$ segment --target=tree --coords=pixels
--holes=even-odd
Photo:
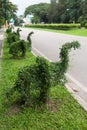
[[[78,22],[79,17],[82,15],[82,12],[81,8],[82,4],[82,0],[67,0],[67,6],[69,10],[70,22]]]
[[[83,17],[86,21],[87,19],[87,0],[84,0],[83,3],[83,8],[82,9],[83,13]]]
[[[18,10],[17,5],[14,4],[8,0],[0,0],[0,23],[2,20],[2,25],[6,19],[7,20],[9,21],[11,18],[12,16],[14,18],[16,15],[16,11]]]
[[[40,22],[44,21],[46,24],[46,22],[53,23],[76,23],[80,21],[87,20],[87,0],[51,0],[51,3],[47,5],[42,6],[42,4],[34,5],[30,6],[27,8],[26,8],[25,12],[25,16],[30,13],[32,12],[34,15],[34,20],[32,21],[40,21]],[[45,7],[45,11],[44,9],[43,7]]]
[[[56,23],[57,21],[57,12],[58,14],[57,9],[57,0],[51,0],[51,3],[49,7],[48,14],[48,18],[50,23]]]
[[[33,22],[38,23],[39,22],[43,22],[47,23],[48,22],[48,18],[47,17],[49,4],[45,3],[39,3],[41,4],[37,4],[29,6],[25,9],[24,16],[27,16],[29,14],[33,14],[34,15]]]

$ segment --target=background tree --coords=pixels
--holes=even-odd
[[[81,9],[82,5],[82,0],[67,0],[67,9],[70,9],[68,11],[70,18],[70,20],[68,20],[72,23],[73,22],[78,22],[79,17],[82,15],[82,7]]]
[[[34,16],[35,17],[31,20],[36,23],[40,22],[44,22],[47,23],[48,21],[48,16],[47,18],[49,4],[45,3],[39,3],[41,4],[37,4],[29,6],[25,9],[24,16],[27,16],[29,14],[33,14]]]
[[[51,3],[48,10],[48,15],[49,23],[56,23],[57,21],[57,12],[58,14],[57,9],[57,0],[51,0]]]
[[[5,20],[9,20],[8,21],[12,18],[15,18],[16,17],[16,13],[18,9],[17,7],[18,6],[14,4],[8,0],[0,0],[0,23],[3,24]],[[2,22],[1,23],[1,21],[2,21]]]
[[[87,0],[84,0],[83,3],[82,14],[83,12],[83,19],[87,21]]]
[[[82,0],[51,0],[51,4],[50,4],[48,13],[49,15],[49,22],[58,23],[67,23],[71,22],[71,24],[74,20],[74,22],[78,22],[79,17],[82,15]]]

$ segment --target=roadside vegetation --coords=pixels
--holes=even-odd
[[[40,28],[47,29],[60,30],[65,30],[76,29],[80,29],[81,27],[81,25],[79,24],[27,24],[29,25],[25,25],[25,27],[29,27]]]
[[[30,51],[30,49],[26,50],[26,51],[25,55],[21,55],[21,51],[18,51],[18,55],[15,56],[11,53],[9,53],[10,47],[13,46],[8,44],[7,39],[5,39],[4,44],[3,51],[2,64],[1,62],[2,71],[0,77],[0,130],[27,130],[60,130],[62,129],[67,130],[85,130],[87,127],[87,113],[77,102],[71,95],[64,86],[65,81],[65,75],[64,75],[67,70],[69,63],[69,58],[68,54],[70,49],[72,48],[76,49],[80,46],[78,42],[76,41],[69,43],[64,44],[61,49],[60,56],[61,59],[60,62],[50,64],[49,62],[44,59],[39,57],[37,59]],[[15,35],[13,39],[18,38],[10,44],[12,44],[16,45],[16,47],[12,47],[15,49],[19,43],[16,41],[21,41],[19,33],[17,33],[18,31],[14,33],[10,32],[7,34],[7,38],[12,35]],[[27,42],[32,43],[31,40],[26,42],[22,42],[27,46]],[[28,39],[30,39],[29,34],[27,38]],[[57,73],[55,73],[55,67],[57,71]],[[10,39],[12,40],[12,36]],[[15,42],[18,44],[14,44]]]
[[[33,24],[34,22],[35,24],[43,22],[44,23],[81,23],[81,26],[85,26],[85,25],[87,22],[87,7],[86,9],[87,5],[87,0],[67,0],[69,1],[65,0],[51,0],[50,3],[51,4],[44,3],[36,4],[29,6],[25,9],[24,16],[26,16],[30,14],[32,14],[34,17],[31,19]]]
[[[86,28],[87,25],[85,25],[85,28],[82,28],[80,24],[74,24],[76,25],[72,24],[45,24],[47,25],[40,24],[32,25],[34,24],[30,25],[25,25],[25,27],[29,28],[33,28],[34,29],[47,31],[51,32],[62,33],[71,35],[82,36],[87,36],[87,26]]]

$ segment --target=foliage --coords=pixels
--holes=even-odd
[[[39,91],[39,97],[38,94],[36,98],[38,98],[39,102],[37,103],[41,102],[46,103],[49,91],[50,85],[50,77],[49,73],[48,64],[47,64],[45,59],[43,58],[37,57],[36,60],[36,64],[35,64],[31,66],[27,66],[21,69],[18,74],[18,77],[13,88],[11,89],[14,90],[9,92],[12,94],[11,92],[18,91],[20,93],[22,101],[20,102],[22,102],[26,105],[27,105],[31,106],[30,105],[32,102],[33,94],[34,96],[38,89]]]
[[[58,2],[55,0],[51,0],[51,3],[48,9],[48,22],[51,23],[56,23],[60,22],[59,13],[59,11],[61,14],[62,8],[61,11],[59,10],[58,12],[59,7],[58,9]],[[63,4],[64,4],[64,3],[63,2]]]
[[[10,19],[15,17],[17,15],[15,14],[17,10],[18,10],[17,5],[14,4],[8,0],[0,0],[0,18],[3,20],[1,24],[2,24],[6,21],[4,20],[8,20],[9,22]]]
[[[21,108],[19,103],[15,105],[10,103],[13,102],[14,98],[10,98],[12,99],[7,101],[7,97],[6,99],[5,94],[6,90],[9,90],[14,83],[17,78],[17,74],[19,70],[19,68],[22,68],[27,65],[28,66],[35,64],[35,59],[36,57],[29,52],[25,55],[27,55],[27,57],[23,59],[10,59],[10,57],[8,53],[8,49],[5,40],[3,48],[3,53],[1,66],[2,70],[0,77],[0,130],[25,130],[23,129],[30,130],[73,130],[86,130],[87,126],[87,111],[84,110],[71,95],[67,90],[65,87],[61,86],[52,87],[50,93],[50,102],[47,103],[47,109],[45,108],[37,110],[36,108],[34,111],[33,107],[31,108]]]
[[[31,35],[35,32],[30,32],[27,37],[27,42],[28,40],[27,45],[27,47],[30,51],[31,49],[31,42],[32,44],[31,39]]]
[[[47,15],[49,4],[45,3],[39,3],[41,4],[37,4],[29,6],[25,9],[24,15],[27,16],[29,14],[33,14],[34,16],[34,18],[32,20],[33,23],[38,23],[43,22],[47,23],[48,21]]]
[[[42,3],[36,5],[28,6],[26,9],[24,15],[25,13],[25,17],[27,14],[31,14],[32,13],[34,15],[33,22],[34,23],[42,22],[47,23],[78,23],[79,18],[82,16],[85,21],[87,14],[86,16],[87,12],[87,0],[51,0],[51,3],[50,4]]]
[[[24,57],[26,53],[27,50],[31,51],[31,36],[33,33],[34,32],[30,32],[27,37],[27,40],[29,41],[20,40],[20,31],[21,31],[19,27],[16,32],[10,32],[11,30],[11,28],[10,28],[6,30],[7,35],[8,33],[7,38],[7,42],[9,49],[9,53],[13,55],[13,58],[16,58],[20,56]]]
[[[76,41],[73,42],[64,44],[61,49],[60,56],[60,62],[52,63],[48,64],[45,59],[38,57],[36,59],[36,64],[29,66],[27,66],[20,70],[18,74],[18,77],[13,88],[13,92],[16,91],[17,91],[21,94],[21,98],[25,105],[30,105],[34,96],[36,96],[35,100],[36,99],[38,98],[38,101],[44,103],[48,102],[47,101],[48,96],[49,92],[49,87],[50,89],[51,85],[55,86],[56,85],[59,83],[64,84],[65,82],[65,74],[67,70],[69,62],[69,51],[73,48],[75,49],[80,47],[80,44]],[[39,94],[39,98],[38,96]],[[36,103],[36,100],[35,101]]]
[[[14,32],[11,33],[10,32],[8,36],[7,34],[7,43],[9,46],[14,42],[18,41],[19,40],[19,36]]]
[[[60,54],[60,61],[55,63],[51,63],[50,66],[51,80],[52,84],[55,85],[59,83],[64,85],[66,81],[65,74],[68,68],[69,64],[69,53],[72,48],[77,49],[81,46],[80,45],[78,41],[72,41],[74,42],[66,43],[64,44],[61,49]]]
[[[47,102],[48,95],[49,95],[50,81],[50,75],[49,71],[48,64],[47,64],[45,59],[39,57],[36,59],[37,65],[38,63],[37,71],[37,75],[36,75],[38,79],[38,82],[36,81],[38,84],[38,88],[39,86],[40,92],[39,101],[45,103]]]
[[[65,30],[76,29],[81,27],[80,24],[30,24],[32,25],[29,24],[24,26],[27,27],[33,27],[37,28],[50,29],[61,30]]]
[[[11,28],[10,28],[5,31],[9,34],[7,36],[7,42],[9,46],[14,42],[18,41],[20,39],[20,35],[19,32],[21,31],[18,27],[17,32],[10,32],[8,33],[8,31],[11,31]]]
[[[23,40],[18,40],[20,41],[13,42],[10,46],[9,53],[13,55],[13,58],[17,58],[20,54],[23,58],[25,56],[26,50],[26,42]]]
[[[56,16],[56,21],[54,21],[54,22],[58,21],[56,22],[62,23],[60,22],[65,23],[74,23],[72,22],[77,23],[79,18],[82,14],[82,0],[59,0],[58,4],[57,2]],[[52,0],[54,1],[56,0]],[[52,11],[52,8],[51,9]]]
[[[6,28],[6,33],[8,34],[12,32],[12,28],[8,28],[7,30]]]

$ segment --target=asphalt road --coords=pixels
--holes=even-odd
[[[70,35],[56,33],[44,31],[29,29],[22,28],[21,37],[22,39],[26,39],[28,33],[32,31],[34,31],[34,34],[32,36],[32,51],[37,55],[41,55],[54,62],[59,60],[59,55],[60,49],[58,48],[61,48],[62,44],[73,41],[78,40],[81,45],[80,49],[76,50],[72,50],[70,53],[70,61],[69,68],[67,74],[66,74],[69,79],[70,83],[69,84],[73,90],[73,91],[77,92],[80,97],[85,100],[86,104],[87,102],[87,56],[87,37],[74,36]]]

